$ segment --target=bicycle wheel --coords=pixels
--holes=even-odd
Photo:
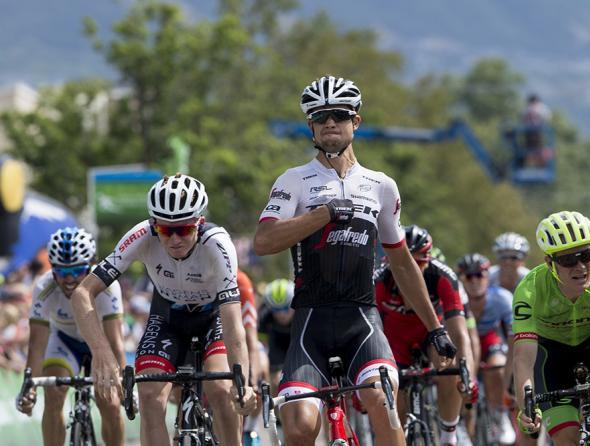
[[[477,414],[475,432],[475,444],[485,446],[491,446],[495,445],[493,431],[492,421],[485,402],[478,401],[477,406]]]
[[[411,422],[407,429],[406,434],[406,441],[407,445],[416,446],[434,446],[431,440],[430,435],[424,424],[416,420],[416,421]]]
[[[88,413],[88,417],[85,430],[86,436],[84,445],[87,446],[96,446],[97,444],[94,427],[93,424],[92,418]]]
[[[70,446],[81,446],[83,445],[82,434],[82,425],[78,420],[74,420],[70,428]]]

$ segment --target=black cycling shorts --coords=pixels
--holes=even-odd
[[[136,351],[135,368],[137,373],[149,368],[159,369],[165,372],[174,372],[178,366],[186,363],[192,337],[198,337],[203,347],[202,360],[213,354],[226,354],[222,331],[221,320],[218,309],[211,311],[188,311],[186,307],[175,304],[165,299],[154,290],[150,313],[143,336],[139,343]]]

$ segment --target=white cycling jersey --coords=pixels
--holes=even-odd
[[[335,198],[352,200],[354,207],[354,218],[347,225],[329,223],[293,247],[292,254],[295,270],[295,290],[294,307],[311,307],[349,301],[369,305],[374,304],[374,293],[372,279],[374,264],[374,248],[378,238],[385,248],[393,248],[404,244],[405,234],[399,221],[401,202],[396,182],[383,173],[370,170],[356,163],[347,171],[345,178],[340,178],[335,170],[320,163],[316,158],[305,165],[289,169],[277,179],[271,191],[268,204],[261,214],[260,221],[271,219],[286,219],[301,215]]]
[[[176,304],[187,305],[193,309],[197,307],[204,307],[239,301],[240,297],[237,285],[237,257],[235,248],[228,233],[224,228],[208,223],[201,226],[197,243],[186,259],[177,260],[171,257],[159,241],[157,234],[153,229],[148,219],[135,226],[122,237],[111,254],[101,261],[93,273],[107,285],[118,278],[129,266],[134,261],[139,261],[144,264],[157,292],[165,299]]]
[[[489,286],[497,286],[499,287],[503,285],[500,284],[500,265],[492,265],[489,269]],[[518,280],[516,286],[528,274],[530,270],[523,266],[519,266],[517,269]]]
[[[84,342],[75,322],[70,299],[66,296],[54,279],[52,272],[48,271],[37,280],[33,292],[33,298],[30,313],[30,322],[39,323],[50,326],[52,330],[58,330],[79,341]],[[103,321],[108,319],[122,317],[123,309],[121,288],[118,282],[112,282],[108,288],[96,296],[95,305],[98,316]]]

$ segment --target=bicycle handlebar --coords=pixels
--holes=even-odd
[[[535,403],[535,397],[533,393],[532,387],[530,385],[526,385],[524,389],[524,409],[525,415],[534,421],[535,413],[534,409]],[[535,433],[530,434],[531,438],[536,439],[538,438],[538,432],[533,432]]]
[[[169,382],[177,384],[190,383],[198,381],[219,380],[225,379],[232,380],[237,390],[240,405],[243,407],[243,398],[245,393],[244,386],[245,379],[242,373],[242,368],[240,364],[234,364],[232,372],[195,372],[192,367],[185,369],[179,368],[178,371],[169,373],[135,374],[132,366],[126,366],[124,371],[123,380],[124,406],[127,417],[132,421],[135,417],[135,409],[133,406],[133,388],[136,382]]]

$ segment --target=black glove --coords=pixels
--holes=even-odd
[[[439,327],[429,332],[427,338],[428,343],[432,344],[440,356],[444,356],[451,359],[455,357],[457,350],[449,338],[446,331],[443,327]]]
[[[350,223],[354,215],[354,211],[353,202],[349,199],[333,199],[326,204],[330,214],[330,221],[341,224],[345,224]]]

